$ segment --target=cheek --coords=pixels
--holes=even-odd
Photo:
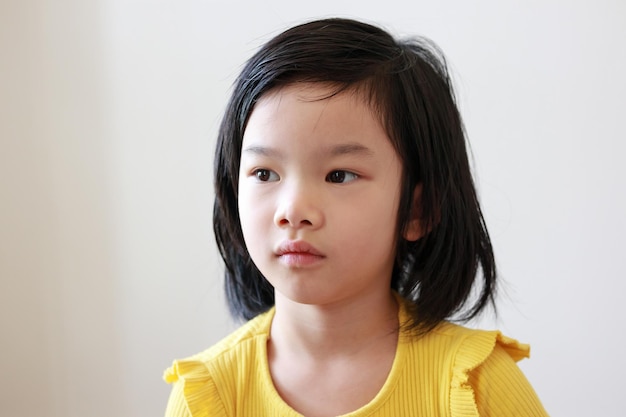
[[[240,223],[246,245],[251,253],[254,251],[254,245],[258,246],[259,242],[264,241],[263,237],[267,237],[267,228],[271,226],[273,221],[273,213],[269,205],[269,199],[263,197],[255,194],[243,184],[240,183],[238,202]]]
[[[381,250],[388,250],[395,242],[398,205],[391,194],[388,199],[370,200],[363,204],[359,204],[357,209],[353,208],[346,210],[342,213],[342,218],[334,222],[336,229],[336,236],[340,236],[350,241],[350,245],[360,249],[360,251]]]
[[[245,238],[248,227],[250,222],[249,220],[251,215],[250,206],[250,199],[249,194],[247,189],[240,179],[238,189],[238,211],[241,227]]]
[[[254,224],[253,220],[255,212],[251,206],[252,200],[248,194],[244,189],[240,188],[240,191],[238,199],[239,216],[242,229],[244,236],[249,232],[250,226]]]

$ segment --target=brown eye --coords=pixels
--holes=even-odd
[[[329,173],[326,178],[326,181],[332,183],[343,183],[352,181],[359,177],[355,174],[347,171],[340,170],[336,170]]]
[[[270,170],[266,169],[258,169],[254,171],[254,175],[259,181],[263,182],[274,181],[278,180],[278,175],[274,172]]]
[[[269,180],[269,171],[267,170],[261,169],[256,171],[256,177],[261,181],[265,181]]]

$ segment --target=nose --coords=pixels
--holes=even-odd
[[[295,229],[309,228],[314,229],[321,227],[323,225],[324,219],[320,198],[312,187],[305,187],[302,183],[285,189],[280,198],[274,217],[274,223],[280,228],[289,227]]]

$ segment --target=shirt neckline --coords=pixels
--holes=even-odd
[[[408,313],[401,297],[394,292],[398,305],[398,321],[399,325],[395,355],[391,368],[382,387],[376,395],[366,404],[355,410],[336,417],[359,417],[369,415],[385,404],[394,391],[403,369],[405,363],[407,336],[403,328],[408,318]],[[303,416],[285,402],[278,392],[274,385],[269,368],[267,345],[269,338],[271,324],[273,320],[275,312],[275,307],[268,312],[268,316],[257,349],[257,356],[260,360],[259,364],[263,382],[264,394],[270,398],[272,403],[277,405],[280,415],[291,416]]]

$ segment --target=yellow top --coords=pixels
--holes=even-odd
[[[406,332],[400,332],[396,354],[391,370],[381,390],[368,404],[344,416],[354,417],[375,416],[385,417],[416,416],[548,416],[533,389],[515,362],[529,355],[529,346],[503,336],[500,332],[474,330],[449,323],[443,323],[424,336],[417,338]],[[166,417],[277,416],[292,417],[302,416],[284,402],[273,386],[267,360],[267,342],[274,309],[250,321],[232,334],[207,350],[184,360],[178,360],[165,372],[164,380],[174,384],[166,412]],[[402,302],[399,314],[400,323],[405,323],[409,317]]]

